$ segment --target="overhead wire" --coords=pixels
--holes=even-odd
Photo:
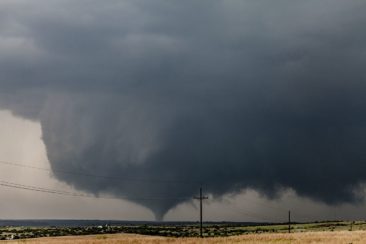
[[[119,177],[102,175],[95,174],[91,174],[86,172],[78,171],[70,171],[58,168],[49,168],[37,166],[15,162],[0,160],[0,164],[5,165],[30,169],[53,173],[54,172],[64,174],[98,178],[124,182],[129,181],[137,182],[156,183],[172,183],[183,184],[201,184],[201,182],[197,181],[180,180],[166,179],[147,179]],[[54,194],[71,196],[80,197],[95,198],[104,199],[113,199],[118,200],[122,199],[127,200],[166,200],[170,199],[183,200],[191,200],[191,198],[183,197],[122,197],[116,198],[102,197],[98,197],[93,195],[81,194],[73,192],[61,191],[61,190],[39,187],[19,184],[0,180],[0,186],[9,187],[20,189],[47,193]],[[257,201],[254,199],[244,199],[246,201],[252,202],[256,204],[261,205],[266,208],[269,208],[275,211],[281,211],[287,212],[289,209],[282,208],[280,207],[267,204],[261,201]],[[309,218],[310,216],[300,213],[296,211],[295,215],[305,218]],[[248,215],[248,211],[244,211],[240,209],[235,209],[242,214]],[[258,216],[257,214],[249,213],[253,217]],[[269,220],[261,217],[259,219],[267,221]]]
[[[300,210],[296,208],[293,207],[295,206],[290,206],[287,208],[278,206],[274,206],[270,203],[268,203],[264,202],[259,199],[247,199],[247,198],[242,202],[250,202],[260,206],[266,209],[270,209],[273,211],[277,212],[281,212],[285,215],[283,215],[287,221],[288,211],[291,211],[292,220],[295,221],[299,218],[296,217],[298,217],[304,221],[304,220],[317,219],[317,216],[308,213],[304,213]],[[238,211],[241,211],[241,209],[237,208]]]
[[[1,160],[0,164],[11,166],[26,168],[42,171],[53,173],[54,172],[71,175],[99,178],[111,180],[124,182],[128,181],[139,182],[154,183],[158,183],[185,184],[200,184],[200,181],[189,180],[171,179],[145,179],[137,178],[123,177],[123,178],[115,176],[108,176],[104,175],[92,174],[87,172],[77,171],[71,171],[58,168],[50,168],[35,166],[27,164],[17,163],[19,162],[13,162]]]
[[[22,184],[7,181],[1,180],[0,181],[0,186],[4,186],[4,187],[20,189],[24,190],[40,192],[61,195],[66,196],[77,197],[81,197],[98,199],[119,200],[187,200],[192,198],[183,197],[165,196],[135,196],[112,198],[114,197],[101,197],[93,195],[79,193],[60,190],[57,189],[47,188]]]
[[[226,209],[237,214],[246,216],[251,218],[257,221],[258,219],[259,221],[257,222],[265,222],[270,223],[274,221],[260,214],[252,212],[252,211],[240,209],[233,206],[225,206],[225,210]]]

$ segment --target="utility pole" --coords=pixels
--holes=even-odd
[[[207,196],[203,196],[202,193],[202,187],[200,187],[200,193],[199,197],[194,197],[194,199],[196,199],[200,200],[200,236],[202,239],[203,235],[203,209],[202,211],[203,207],[202,200],[208,199],[208,197]]]
[[[291,233],[291,211],[288,211],[288,233]]]

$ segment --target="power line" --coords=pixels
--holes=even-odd
[[[106,179],[116,181],[124,182],[129,181],[136,182],[172,184],[189,184],[191,185],[200,184],[203,185],[201,181],[176,180],[170,179],[150,179],[128,178],[123,178],[119,177],[102,175],[92,174],[85,172],[75,172],[62,169],[58,168],[49,168],[37,166],[15,162],[0,160],[0,164],[16,167],[26,168],[41,171],[52,173],[55,172],[63,174],[97,178]],[[61,195],[92,198],[122,200],[167,200],[171,199],[180,200],[191,200],[190,198],[182,197],[124,197],[114,198],[98,197],[91,195],[81,194],[73,192],[61,191],[56,189],[52,189],[32,186],[2,181],[0,179],[0,186],[9,187],[20,189]],[[264,207],[272,209],[276,211],[287,212],[288,210],[280,207],[267,204],[261,201],[257,201],[254,199],[246,199],[245,201],[252,202],[258,205],[262,205]],[[303,218],[310,218],[311,216],[296,212],[296,215]],[[254,217],[253,215],[248,217]],[[259,218],[263,220],[263,218]]]
[[[28,190],[42,192],[56,194],[61,195],[80,196],[85,196],[82,194],[74,193],[60,190],[45,188],[33,186],[24,185],[1,180],[0,183],[1,186],[9,187],[14,188]]]
[[[288,233],[291,233],[291,211],[288,211]]]
[[[0,186],[25,190],[39,192],[66,196],[77,197],[81,197],[98,199],[119,200],[191,200],[191,198],[183,197],[176,197],[164,196],[150,197],[152,196],[144,197],[121,197],[117,198],[107,197],[97,197],[92,195],[84,194],[73,192],[66,191],[55,189],[41,187],[28,185],[20,184],[6,181],[0,180]]]
[[[63,194],[71,194],[71,192],[61,190],[45,188],[41,187],[27,185],[15,183],[1,180],[0,181],[1,184],[14,186],[22,188],[26,188],[43,191],[48,191]],[[73,192],[72,194],[74,194]],[[75,194],[77,194],[76,192]]]
[[[202,239],[203,235],[203,205],[202,201],[206,199],[208,199],[208,197],[207,196],[203,196],[202,191],[202,187],[200,187],[200,195],[198,197],[194,197],[194,199],[196,199],[200,200],[200,236]]]
[[[241,209],[233,207],[234,206],[227,206],[224,208],[234,213],[246,216],[252,218],[262,221],[267,222],[272,222],[274,221],[267,219],[269,218],[263,217],[263,216],[253,212],[246,210],[245,211]]]
[[[156,183],[162,183],[167,184],[165,183],[178,184],[198,184],[201,182],[197,181],[180,180],[166,179],[152,179],[130,178],[124,178],[113,176],[100,175],[87,173],[88,172],[84,172],[78,171],[80,172],[64,170],[59,168],[48,168],[30,165],[19,163],[17,162],[3,161],[1,159],[0,164],[18,167],[27,168],[35,170],[44,171],[52,173],[55,172],[63,174],[74,175],[88,177],[99,178],[111,180],[124,182],[129,181],[137,182]]]
[[[256,205],[261,205],[262,207],[271,209],[278,212],[278,211],[286,213],[288,212],[288,209],[284,207],[277,206],[273,206],[271,203],[267,203],[260,200],[252,199],[245,198],[244,202],[250,202],[255,204]],[[298,211],[296,211],[296,213],[291,215],[296,216],[306,219],[307,218],[315,218],[315,216],[312,216],[307,214],[301,213]],[[292,209],[294,209],[293,207]]]
[[[137,196],[129,197],[121,197],[117,198],[109,197],[97,197],[93,195],[85,194],[74,192],[67,191],[56,189],[42,187],[23,184],[16,183],[2,180],[0,180],[0,186],[17,189],[38,192],[43,193],[54,194],[64,196],[74,197],[89,198],[97,199],[116,200],[138,200],[151,201],[174,200],[181,200],[183,201],[192,200],[192,198],[182,197],[159,196],[151,197],[153,196],[143,197],[135,197]],[[200,229],[202,235],[202,200],[207,199],[207,197],[202,195],[202,191],[200,188],[200,195],[199,199],[201,203],[200,212]],[[242,211],[236,211],[239,209],[236,209],[235,213],[245,214],[246,216],[253,217],[257,219],[261,219],[262,221],[271,222],[267,219],[257,216],[259,215],[245,213]],[[228,209],[230,210],[230,206]]]
[[[74,197],[91,198],[95,199],[118,200],[125,200],[132,201],[130,200],[151,201],[178,200],[185,201],[193,199],[186,197],[162,196],[141,196],[121,197],[115,198],[117,197],[98,197],[94,195],[86,194],[55,189],[29,185],[16,183],[2,180],[0,180],[0,186],[17,189],[38,192],[65,196]],[[239,209],[232,206],[226,206],[225,209],[229,210],[238,214],[243,215],[266,222],[274,222],[267,218],[262,215],[246,210]],[[200,189],[200,196],[195,199],[200,199],[200,227],[202,232],[202,200],[207,199],[207,197],[202,195],[202,189]],[[290,216],[289,212],[289,219],[288,223],[291,224]]]

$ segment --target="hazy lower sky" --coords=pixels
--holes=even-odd
[[[285,220],[287,209],[292,209],[297,219],[363,218],[364,214],[366,170],[366,102],[365,91],[366,36],[364,31],[366,3],[360,0],[245,0],[241,1],[197,0],[176,1],[148,0],[101,1],[97,0],[10,0],[0,2],[0,85],[1,135],[0,160],[51,169],[47,171],[1,164],[0,182],[54,189],[102,197],[98,199],[82,198],[0,187],[5,204],[1,206],[0,218],[89,218],[197,220],[197,203],[191,200],[201,184],[209,198],[205,212],[208,220]],[[58,169],[75,173],[66,174]]]

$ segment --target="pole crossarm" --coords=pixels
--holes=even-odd
[[[203,198],[197,197],[193,197],[193,199],[198,200],[202,200],[200,199],[205,200],[206,200],[209,198],[206,196],[201,197]]]

